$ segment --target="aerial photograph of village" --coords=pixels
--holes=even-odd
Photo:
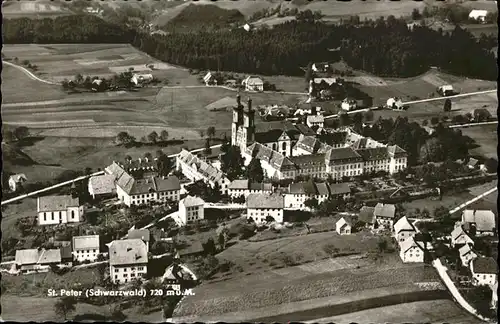
[[[2,83],[1,309],[0,322],[107,322],[188,323],[192,322],[325,323],[497,323],[498,257],[498,132],[497,54],[498,44],[498,2],[490,0],[361,1],[253,0],[185,1],[3,0]]]

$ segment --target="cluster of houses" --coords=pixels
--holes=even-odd
[[[242,79],[241,85],[245,91],[250,92],[260,92],[264,91],[264,81],[260,78],[251,76],[247,76],[243,81]],[[216,76],[209,71],[202,78],[206,86],[212,86],[223,85],[219,84],[220,80],[217,80]],[[237,84],[236,80],[226,80],[224,83],[225,86],[237,87]]]

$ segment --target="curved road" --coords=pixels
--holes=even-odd
[[[53,85],[59,85],[61,84],[53,82],[46,80],[44,80],[40,78],[27,69],[21,66],[11,63],[7,61],[3,60],[2,63],[15,68],[22,71],[22,72],[26,74],[32,79],[46,84]]]

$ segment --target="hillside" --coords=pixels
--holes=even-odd
[[[237,9],[224,9],[212,4],[200,5],[189,4],[188,6],[183,8],[181,12],[170,20],[163,28],[166,30],[174,30],[184,29],[188,30],[201,29],[224,28],[236,23],[242,24],[245,19],[244,15]]]
[[[27,166],[32,165],[37,163],[19,148],[14,145],[2,143],[1,147],[2,149],[2,157],[4,166],[4,170],[7,166],[13,165]]]

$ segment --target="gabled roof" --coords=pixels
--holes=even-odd
[[[407,152],[397,145],[387,146],[387,150],[389,154],[390,155],[394,157],[399,157],[406,156],[407,154]]]
[[[375,206],[374,213],[375,217],[394,218],[395,216],[395,206],[391,204],[387,204],[379,203]]]
[[[246,201],[247,208],[258,209],[284,209],[284,196],[277,194],[262,194],[250,194],[247,198],[247,203]]]
[[[289,160],[298,167],[301,168],[307,168],[313,165],[315,166],[319,165],[323,166],[325,163],[325,154],[308,154],[310,155],[305,155],[293,156],[289,157]]]
[[[247,179],[235,179],[237,180],[233,180],[228,186],[228,189],[239,190],[247,190],[249,186],[249,180]]]
[[[326,153],[325,159],[328,161],[353,160],[359,160],[361,159],[361,155],[360,155],[354,150],[350,147],[344,147],[342,148],[334,148],[330,150]]]
[[[92,192],[95,194],[105,194],[112,193],[115,189],[115,179],[114,175],[104,174],[106,175],[92,176],[89,180],[89,188],[92,188]]]
[[[72,239],[73,245],[73,249],[74,251],[78,250],[82,250],[99,249],[100,245],[99,239],[99,235],[89,235],[85,236],[74,236]]]
[[[316,195],[317,191],[315,183],[312,181],[301,181],[303,182],[291,183],[289,186],[288,190],[289,194],[299,194],[312,195]]]
[[[112,164],[105,168],[105,172],[108,174],[112,175],[116,178],[114,179],[119,179],[125,171],[118,163],[114,162]]]
[[[327,186],[329,186],[330,194],[333,195],[347,194],[351,192],[351,188],[350,188],[348,183],[342,182],[344,183],[332,183]]]
[[[40,264],[57,263],[61,263],[61,253],[60,249],[52,249],[48,250],[44,249],[28,249],[24,250],[16,250],[15,263],[19,265],[29,265]]]
[[[319,183],[315,183],[316,188],[317,192],[317,195],[322,196],[328,196],[330,192],[329,193],[329,188],[327,183],[323,182],[317,182]]]
[[[38,212],[56,211],[65,210],[69,207],[78,207],[80,206],[78,197],[74,198],[70,195],[62,195],[58,196],[46,196],[38,197]]]
[[[201,198],[192,196],[188,196],[183,199],[179,202],[181,203],[186,207],[191,207],[203,205],[205,204],[205,201]]]
[[[183,162],[192,168],[196,168],[197,172],[201,174],[206,180],[213,182],[217,182],[225,178],[224,174],[219,170],[210,164],[202,160],[195,155],[184,149],[177,155],[177,159]]]
[[[170,176],[165,178],[159,177],[154,177],[154,182],[156,189],[156,191],[161,192],[167,191],[180,190],[181,188],[180,184],[180,180],[175,176]]]
[[[344,225],[348,225],[348,226],[352,227],[353,223],[351,218],[346,216],[344,216],[336,222],[336,225],[343,227]]]
[[[370,224],[374,224],[375,222],[374,209],[376,208],[372,207],[364,206],[360,209],[359,216],[359,220],[365,223]]]
[[[139,239],[143,241],[148,242],[150,241],[150,231],[147,229],[132,229],[128,231],[127,239]]]
[[[148,262],[147,248],[145,243],[139,239],[127,239],[123,240],[116,240],[111,242],[109,246],[109,251],[110,265],[122,265],[143,264]]]
[[[27,181],[27,176],[26,178],[25,174],[21,173],[22,174],[15,174],[10,176],[9,179],[10,180],[12,180],[17,183],[23,181]]]
[[[423,250],[421,246],[417,244],[413,237],[409,237],[404,240],[404,241],[400,243],[400,248],[403,253],[404,253],[410,249],[411,248],[416,247],[422,250]]]
[[[405,216],[401,218],[394,224],[394,230],[396,234],[398,234],[402,231],[415,231],[413,224],[411,224],[406,216]]]
[[[365,161],[382,160],[386,160],[390,158],[386,147],[377,147],[375,148],[370,148],[360,149],[356,151],[356,152],[362,156]]]
[[[464,235],[470,239],[470,238],[463,228],[463,226],[461,225],[456,227],[455,227],[451,233],[451,237],[452,241],[454,241],[460,237],[460,236]]]
[[[474,252],[469,244],[465,244],[465,245],[461,247],[458,249],[459,253],[460,256],[462,257],[472,252],[473,254]]]
[[[474,271],[473,270],[474,273],[485,274],[498,274],[498,265],[496,261],[491,257],[478,257],[472,261],[472,267]]]

